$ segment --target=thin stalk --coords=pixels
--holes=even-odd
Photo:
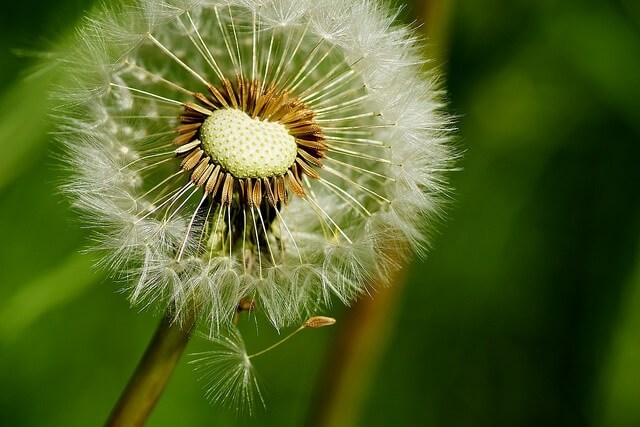
[[[174,370],[189,340],[195,321],[194,315],[190,315],[181,322],[176,322],[175,317],[169,308],[163,317],[151,341],[128,384],[110,415],[105,425],[109,427],[132,427],[143,426],[160,397]]]
[[[282,339],[269,347],[258,352],[248,356],[249,360],[250,359],[268,352],[269,351],[280,345],[289,339],[302,330],[305,329],[306,325],[303,325],[298,328]]]

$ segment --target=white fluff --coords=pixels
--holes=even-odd
[[[410,250],[426,246],[425,220],[439,216],[439,207],[447,189],[444,173],[452,166],[452,151],[447,147],[449,120],[440,110],[443,102],[432,77],[422,71],[421,45],[411,30],[395,23],[395,14],[373,0],[258,0],[158,1],[142,0],[132,5],[109,5],[95,11],[60,55],[64,81],[57,92],[60,139],[68,148],[68,165],[74,176],[64,187],[95,232],[96,247],[106,252],[105,264],[127,279],[132,303],[174,305],[178,312],[195,308],[213,331],[230,322],[241,297],[255,297],[259,307],[277,328],[299,320],[320,305],[328,304],[334,294],[347,305],[387,277]],[[179,159],[173,159],[171,141],[185,102],[193,102],[187,91],[207,92],[202,81],[218,82],[220,73],[232,80],[238,72],[272,82],[278,72],[283,82],[302,70],[303,81],[287,86],[318,114],[317,118],[330,147],[320,180],[309,180],[309,194],[304,200],[290,194],[290,204],[281,208],[267,233],[269,247],[249,257],[239,242],[225,243],[229,212],[214,210],[205,224],[193,220],[200,193],[177,195],[188,175],[179,173]],[[264,225],[255,213],[245,209],[247,232]],[[161,206],[167,195],[176,195],[175,202]]]

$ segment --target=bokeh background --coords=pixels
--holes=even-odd
[[[465,154],[452,178],[455,192],[446,221],[438,229],[429,258],[410,267],[405,284],[390,295],[379,295],[382,324],[372,322],[369,345],[354,349],[363,369],[349,370],[338,378],[327,361],[347,351],[340,345],[341,327],[358,317],[337,306],[327,313],[339,318],[336,327],[306,332],[255,362],[269,407],[252,418],[207,403],[185,356],[151,418],[150,426],[272,425],[277,426],[311,425],[335,387],[343,387],[347,397],[334,405],[335,426],[640,426],[640,3],[635,0],[598,1],[418,0],[405,4],[401,19],[421,22],[439,66],[445,73],[451,112],[458,117],[457,145]],[[0,426],[101,426],[138,360],[158,321],[157,312],[132,310],[116,285],[92,268],[92,256],[79,253],[87,244],[87,229],[75,221],[57,187],[65,174],[54,154],[59,152],[49,136],[46,61],[42,56],[51,42],[69,31],[91,4],[91,0],[4,2],[0,24]],[[258,336],[247,337],[249,347],[257,350],[274,341],[276,335],[263,325]],[[195,338],[186,352],[207,350],[207,342]]]

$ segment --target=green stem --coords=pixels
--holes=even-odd
[[[181,322],[177,322],[169,309],[163,317],[152,340],[149,345],[129,382],[113,410],[106,424],[107,427],[130,427],[143,426],[160,397],[169,379],[189,340],[191,332],[195,323],[195,319],[191,314]]]

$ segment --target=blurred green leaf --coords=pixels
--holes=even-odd
[[[47,115],[51,106],[47,89],[48,81],[46,72],[27,80],[16,83],[0,100],[0,140],[3,144],[3,152],[0,158],[0,191],[21,173],[29,164],[29,156],[36,150],[40,149],[45,145],[47,138]]]
[[[571,66],[571,72],[592,86],[594,94],[607,103],[628,121],[630,125],[635,127],[636,131],[640,131],[640,122],[638,118],[640,111],[640,86],[637,73],[640,69],[640,32],[627,17],[619,13],[614,6],[605,2],[586,8],[571,8],[555,15],[548,21],[547,26],[549,41],[558,53],[561,64]]]
[[[33,281],[18,288],[14,295],[0,305],[0,341],[8,342],[14,339],[32,324],[49,312],[59,308],[72,300],[92,284],[101,279],[101,275],[97,274],[92,267],[93,261],[91,257],[85,254],[76,253],[70,256],[65,262]]]

